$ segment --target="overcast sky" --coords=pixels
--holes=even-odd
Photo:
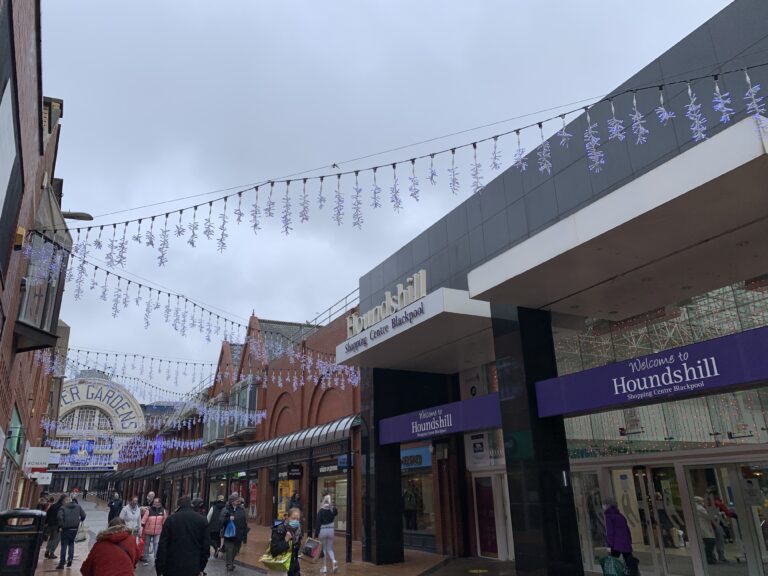
[[[56,176],[64,179],[64,209],[102,214],[275,178],[510,118],[603,95],[722,9],[727,0],[707,0],[622,2],[569,0],[371,2],[367,1],[168,1],[43,0],[43,93],[65,100]],[[405,209],[396,215],[387,207],[367,216],[362,232],[346,224],[338,228],[329,218],[329,205],[285,238],[276,218],[255,237],[247,224],[229,227],[229,250],[219,255],[213,242],[202,241],[196,250],[172,240],[168,266],[158,269],[155,251],[131,245],[124,274],[152,281],[227,312],[231,318],[245,322],[252,310],[261,318],[295,321],[309,320],[355,288],[360,277],[471,194],[466,176],[458,197],[448,191],[445,166],[439,166],[440,184],[433,189],[422,182],[422,199],[418,204],[405,197]],[[94,291],[75,302],[71,286],[66,293],[61,317],[72,326],[71,346],[215,362],[221,343],[208,343],[196,332],[183,339],[157,315],[148,331],[143,328],[143,311],[132,307],[113,320],[110,307]],[[538,119],[534,116],[342,166],[347,169],[398,160],[480,138]],[[190,200],[97,218],[98,224],[140,217],[191,204]],[[505,167],[513,156],[513,142],[503,145]],[[481,150],[481,160],[487,169],[489,150]]]

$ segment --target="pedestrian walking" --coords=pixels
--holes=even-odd
[[[632,538],[626,517],[620,512],[614,499],[606,499],[604,505],[604,509],[606,532],[606,543],[610,550],[610,554],[615,558],[623,556],[627,576],[637,576],[639,573],[636,560],[633,555]]]
[[[114,492],[108,504],[109,509],[108,518],[108,522],[119,516],[122,510],[123,506],[123,502],[118,492]]]
[[[335,534],[335,519],[338,513],[337,509],[332,504],[332,500],[330,494],[325,494],[323,498],[317,518],[316,538],[321,542],[323,555],[323,565],[320,570],[321,573],[327,573],[327,560],[330,559],[333,573],[338,572],[338,563],[335,558],[333,547]]]
[[[163,508],[159,498],[154,498],[151,504],[142,517],[142,524],[146,550],[144,560],[144,565],[148,565],[148,559],[156,556],[160,537],[164,523],[168,516],[167,511]]]
[[[208,529],[210,536],[211,545],[214,549],[214,558],[217,558],[222,546],[221,537],[221,533],[222,525],[221,520],[222,512],[226,505],[224,495],[220,494],[217,498],[217,501],[213,503],[207,515],[208,525]]]
[[[134,495],[128,505],[124,506],[120,513],[119,517],[124,521],[127,527],[131,530],[134,535],[139,536],[141,531],[141,514],[138,503],[138,497]]]
[[[58,513],[62,506],[65,496],[61,495],[57,501],[51,505],[46,513],[46,528],[48,539],[46,547],[45,558],[56,559],[55,552],[60,540]]]
[[[109,523],[108,528],[97,534],[96,543],[89,553],[81,568],[81,575],[86,576],[134,576],[134,569],[139,558],[139,554],[134,537],[120,517],[112,519]]]
[[[210,541],[206,519],[194,511],[191,506],[191,498],[183,495],[178,501],[179,508],[165,520],[155,559],[155,569],[157,576],[196,576],[204,572],[210,553]]]
[[[83,500],[86,501],[87,501],[88,491],[89,490],[85,489],[83,491]]]
[[[297,508],[291,508],[288,512],[284,522],[277,525],[273,528],[270,543],[270,553],[273,557],[277,557],[291,549],[291,561],[287,572],[287,576],[301,576],[299,557],[302,537],[301,524],[301,511]]]
[[[295,508],[299,510],[299,511],[303,511],[303,504],[301,500],[300,494],[298,492],[294,492],[288,504],[288,509]]]
[[[247,536],[248,530],[246,513],[243,507],[241,498],[232,496],[227,505],[222,511],[220,515],[220,519],[225,557],[226,567],[228,571],[234,571],[234,560],[240,551],[241,545],[247,541]]]
[[[59,561],[56,569],[63,569],[66,563],[66,567],[71,567],[74,555],[74,549],[75,539],[81,522],[85,520],[86,515],[82,508],[68,496],[64,496],[61,507],[58,511],[57,515],[61,540],[61,549]]]

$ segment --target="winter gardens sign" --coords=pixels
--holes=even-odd
[[[583,413],[631,404],[659,402],[691,395],[709,393],[728,386],[753,384],[768,378],[768,326],[714,339],[584,371],[536,383],[539,417],[566,414]]]

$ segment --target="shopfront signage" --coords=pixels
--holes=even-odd
[[[28,470],[36,471],[36,469],[47,470],[51,453],[51,447],[27,447],[24,457],[24,463],[23,467]]]
[[[133,397],[129,393],[110,383],[101,383],[84,380],[80,380],[62,387],[60,403],[62,413],[80,406],[95,406],[103,409],[112,417],[116,432],[127,432],[139,430],[144,427],[144,419],[141,408]]]
[[[303,474],[303,465],[290,465],[287,470],[287,478],[292,479],[298,479],[302,478]]]
[[[705,394],[727,387],[751,384],[768,378],[768,326],[669,350],[560,377],[537,382],[536,386],[539,416],[543,417],[557,415],[588,412],[627,405],[665,401],[696,394]]]
[[[50,485],[52,481],[52,472],[42,472],[36,474],[35,479],[37,484],[41,486]]]
[[[347,317],[347,339],[351,339],[360,334],[365,332],[376,324],[402,310],[426,295],[426,270],[421,270],[406,280],[406,285],[400,284],[396,285],[396,294],[392,295],[390,291],[385,292],[384,299],[381,304],[361,315],[353,314]],[[400,318],[396,317],[392,321],[392,329],[409,321],[408,316]],[[354,346],[354,342],[349,344]],[[384,327],[389,326],[385,323]]]
[[[501,417],[498,393],[494,393],[449,404],[429,408],[381,420],[379,428],[379,444],[387,444],[413,441],[456,433],[501,427]]]
[[[401,457],[401,470],[407,470],[419,468],[428,468],[432,466],[432,460],[431,445],[421,446],[411,448],[401,449],[400,455]]]

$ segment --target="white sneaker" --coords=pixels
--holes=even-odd
[[[333,565],[333,573],[337,573],[338,571],[338,562],[334,560]]]
[[[323,574],[327,573],[327,568],[328,567],[324,566],[322,567],[321,567],[319,572]]]

